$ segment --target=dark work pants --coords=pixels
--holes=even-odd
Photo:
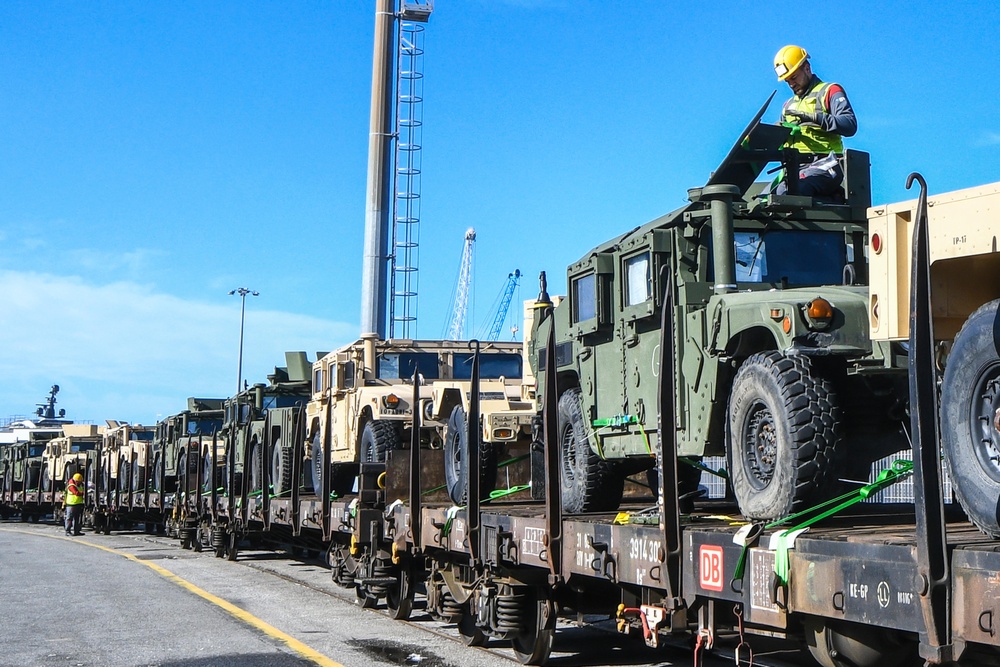
[[[81,534],[82,530],[82,521],[84,509],[84,504],[66,506],[65,523],[65,529],[67,533],[71,533],[77,535]]]

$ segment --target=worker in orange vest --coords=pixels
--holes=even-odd
[[[82,485],[83,477],[82,473],[75,473],[66,485],[64,499],[65,511],[65,529],[66,535],[73,535],[78,536],[82,534],[82,522],[84,506],[84,493]]]

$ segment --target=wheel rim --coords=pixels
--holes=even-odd
[[[1000,417],[1000,364],[993,363],[980,373],[975,385],[969,418],[971,432],[976,454],[983,469],[994,481],[1000,482],[1000,432],[998,432]]]
[[[567,424],[563,426],[560,442],[560,450],[562,454],[562,472],[565,484],[564,487],[571,487],[578,477],[580,476],[578,471],[579,461],[576,443],[575,430],[572,424]]]
[[[775,420],[771,410],[761,402],[756,402],[749,410],[745,422],[742,455],[751,485],[759,490],[768,486],[774,476],[778,446]]]
[[[447,465],[451,466],[451,471],[455,479],[459,479],[460,475],[462,459],[463,455],[459,435],[452,432],[449,436],[449,445],[453,455],[447,459]]]

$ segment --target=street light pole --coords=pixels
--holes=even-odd
[[[229,291],[228,295],[239,295],[241,298],[241,319],[239,343],[238,372],[237,390],[236,397],[238,402],[239,395],[242,390],[242,362],[244,333],[245,311],[245,301],[247,295],[259,296],[259,292],[243,287]]]

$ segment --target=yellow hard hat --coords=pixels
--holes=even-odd
[[[73,479],[76,481],[81,481],[83,480],[83,476],[82,474],[78,472],[73,475]]]
[[[774,68],[779,80],[784,81],[798,70],[805,61],[809,58],[809,54],[802,47],[795,45],[786,45],[778,51],[774,59]]]

